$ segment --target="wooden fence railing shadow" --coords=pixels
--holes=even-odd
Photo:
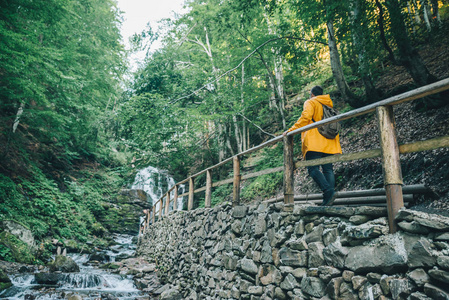
[[[240,181],[267,174],[283,171],[284,177],[283,197],[286,207],[294,205],[293,173],[296,168],[332,163],[372,158],[381,157],[389,225],[391,234],[397,230],[394,218],[400,208],[404,206],[402,185],[403,185],[399,155],[401,154],[431,150],[445,147],[449,147],[449,136],[443,136],[423,141],[419,141],[402,145],[398,145],[396,136],[393,106],[401,103],[418,99],[449,89],[449,79],[445,79],[435,83],[395,96],[386,99],[306,126],[291,132],[285,136],[279,136],[227,159],[215,165],[201,171],[179,182],[165,193],[148,211],[143,231],[147,229],[151,223],[156,222],[156,216],[162,217],[168,215],[171,201],[175,211],[178,197],[188,196],[187,210],[193,210],[194,194],[205,191],[205,208],[211,208],[211,194],[212,188],[227,184],[233,183],[233,206],[240,204]],[[294,162],[293,151],[293,136],[305,131],[328,124],[356,117],[376,111],[380,143],[381,148],[352,153],[336,155],[311,161],[304,161]],[[284,159],[283,166],[243,175],[240,172],[240,165],[241,157],[282,141],[284,145]],[[233,162],[233,178],[212,183],[212,171],[229,162]],[[206,173],[206,186],[195,188],[195,178]],[[178,195],[178,185],[189,183],[188,192]],[[173,192],[173,198],[169,195]]]

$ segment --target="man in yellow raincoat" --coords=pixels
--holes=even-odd
[[[305,160],[311,160],[325,157],[336,154],[342,153],[338,134],[334,139],[329,139],[321,135],[316,127],[315,128],[301,133],[302,151]],[[283,133],[284,136],[289,132],[313,123],[313,122],[322,120],[323,114],[323,104],[333,108],[333,103],[329,95],[323,95],[323,90],[321,86],[316,86],[311,89],[311,98],[306,101],[300,118],[292,127]],[[323,192],[323,199],[322,206],[331,205],[335,199],[335,180],[332,163],[321,165],[322,173],[319,166],[314,166],[308,167],[308,172]]]

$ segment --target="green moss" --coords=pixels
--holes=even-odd
[[[12,286],[12,283],[11,282],[7,283],[9,282],[0,282],[0,291],[4,290]]]
[[[35,258],[30,248],[27,244],[23,242],[13,235],[5,231],[0,233],[0,244],[9,249],[11,254],[14,259],[14,261],[22,263],[31,264],[35,262]]]
[[[115,270],[120,268],[120,266],[114,263],[107,263],[100,266],[101,269],[110,269]]]

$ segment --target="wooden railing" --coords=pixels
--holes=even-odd
[[[286,208],[294,205],[293,173],[295,168],[362,159],[381,157],[387,205],[390,232],[396,232],[396,226],[394,218],[399,209],[404,206],[403,201],[402,187],[403,183],[399,158],[399,154],[431,150],[444,147],[449,147],[449,136],[444,136],[424,141],[420,141],[399,146],[397,142],[393,110],[393,106],[405,102],[414,100],[444,91],[449,89],[449,79],[445,79],[435,83],[359,108],[303,127],[289,133],[285,136],[279,136],[227,159],[215,165],[201,171],[178,183],[167,191],[153,206],[147,213],[144,231],[152,223],[156,222],[156,215],[160,217],[169,213],[170,202],[173,202],[173,210],[176,210],[178,196],[188,196],[187,210],[193,210],[194,194],[205,190],[205,208],[211,208],[211,194],[212,188],[227,184],[233,183],[233,206],[238,205],[240,201],[240,181],[277,172],[284,171],[284,201]],[[308,161],[301,161],[294,163],[293,154],[293,136],[308,130],[319,127],[325,124],[345,120],[370,113],[375,111],[377,116],[380,144],[381,148],[352,153],[335,155],[324,158]],[[243,175],[240,172],[240,163],[241,157],[281,141],[284,143],[284,161],[283,166]],[[233,178],[212,183],[212,171],[223,165],[233,161]],[[195,189],[195,178],[206,173],[206,186]],[[189,184],[188,192],[178,195],[178,187],[187,183]],[[174,192],[173,198],[169,195]]]

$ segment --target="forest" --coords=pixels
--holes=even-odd
[[[414,88],[426,85],[449,76],[448,48],[449,6],[447,0],[312,0],[281,1],[269,0],[186,0],[187,12],[172,19],[163,19],[157,28],[148,27],[131,39],[134,50],[148,50],[157,39],[163,44],[156,51],[149,51],[137,70],[131,73],[120,32],[122,15],[114,0],[6,0],[0,2],[0,129],[0,220],[14,220],[29,228],[41,245],[40,251],[32,257],[19,257],[14,255],[7,237],[0,235],[0,259],[39,263],[47,258],[52,249],[51,239],[98,243],[114,227],[104,221],[117,213],[107,207],[120,189],[130,185],[138,169],[149,165],[166,170],[179,181],[194,173],[281,134],[297,120],[312,86],[321,85],[330,94],[340,112],[352,110]],[[249,182],[242,196],[248,201],[274,194],[282,185],[282,176],[272,175]],[[276,167],[282,165],[282,147],[273,147],[254,157],[249,157],[247,164],[255,168]],[[413,109],[431,115],[448,104],[448,95],[443,93],[416,102]],[[233,188],[224,187],[214,190],[213,204],[224,200]],[[443,54],[426,61],[421,54],[440,48]],[[390,80],[386,84],[384,75],[393,70],[404,80]],[[232,171],[232,166],[213,176],[226,179]],[[202,206],[199,196],[196,206]]]

